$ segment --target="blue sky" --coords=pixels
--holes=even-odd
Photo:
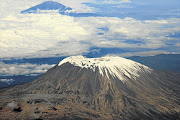
[[[140,20],[152,19],[150,20],[157,19],[165,19],[174,17],[179,18],[180,16],[180,11],[179,7],[180,5],[179,1],[175,0],[170,1],[166,0],[167,1],[157,0],[133,0],[131,2],[119,3],[121,4],[110,2],[106,3],[106,1],[103,5],[102,1],[91,3],[86,3],[86,5],[96,8],[98,12],[97,13],[104,15],[102,16],[115,17],[123,18],[126,17],[130,17]]]
[[[62,15],[51,10],[45,13],[42,12],[37,14],[33,13],[29,14],[21,14],[21,12],[46,1],[47,0],[5,0],[0,3],[0,57],[1,63],[0,74],[5,75],[13,75],[13,73],[17,75],[21,73],[26,74],[42,73],[53,66],[42,63],[40,66],[39,63],[18,63],[8,64],[3,62],[4,59],[12,60],[17,59],[27,59],[57,57],[76,55],[85,55],[98,56],[110,54],[113,54],[125,57],[137,55],[142,56],[154,55],[164,53],[164,54],[173,53],[177,54],[180,53],[180,0],[72,0],[53,0],[73,9],[66,12],[69,14],[72,13],[81,14],[81,17],[74,16]],[[88,17],[81,13],[88,13]]]

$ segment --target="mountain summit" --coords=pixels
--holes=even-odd
[[[21,11],[21,14],[26,14],[30,13],[39,14],[49,14],[53,13],[70,16],[77,17],[82,17],[95,16],[99,16],[98,14],[94,13],[79,13],[75,10],[69,7],[65,6],[60,3],[52,1],[47,1],[45,2],[44,2],[38,5],[32,7],[26,10]]]
[[[0,119],[9,119],[13,118],[20,119],[57,119],[80,120],[130,120],[140,119],[147,120],[169,120],[180,119],[180,91],[179,87],[180,79],[180,75],[173,73],[165,73],[157,71],[139,63],[124,58],[108,56],[99,58],[87,58],[83,56],[73,56],[64,59],[42,76],[34,81],[21,85],[0,90],[1,99],[0,100],[0,105],[2,114],[0,114]]]
[[[57,10],[58,13],[64,13],[69,10],[73,10],[71,9],[73,8],[67,7],[57,2],[51,1],[48,1],[44,2],[40,4],[30,8],[21,12],[22,13],[44,13],[50,11],[48,12],[52,11],[51,12],[54,10]]]
[[[145,72],[150,73],[151,71],[151,69],[146,66],[139,63],[135,62],[134,61],[119,57],[112,57],[110,56],[98,58],[87,58],[83,56],[71,56],[73,57],[69,57],[61,61],[58,65],[59,66],[60,66],[65,63],[70,63],[76,66],[80,66],[79,67],[93,70],[95,73],[98,68],[100,74],[102,75],[106,75],[109,79],[109,75],[110,76],[119,78],[119,80],[124,81],[126,80],[126,77],[131,78],[140,76],[138,74],[138,72]]]

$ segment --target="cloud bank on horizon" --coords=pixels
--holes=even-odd
[[[148,55],[161,53],[179,53],[180,49],[180,13],[179,15],[180,7],[179,8],[180,2],[177,0],[158,1],[152,0],[153,1],[135,0],[78,0],[74,1],[66,0],[52,0],[72,8],[77,13],[96,13],[100,16],[78,17],[74,17],[57,14],[33,14],[35,13],[27,14],[20,14],[22,11],[46,1],[47,0],[23,0],[25,1],[19,0],[15,1],[11,0],[7,0],[0,3],[1,8],[0,17],[0,49],[1,51],[0,58],[27,58],[50,57],[65,56],[85,54],[89,52],[91,48],[119,48],[126,51],[125,53],[120,52],[120,55],[143,55],[142,53]],[[128,53],[132,50],[132,54]]]
[[[6,64],[2,62],[0,62],[0,76],[4,76],[19,75],[28,75],[32,76],[36,75],[35,76],[46,72],[49,69],[55,66],[54,64],[52,65],[44,64],[40,65],[36,64],[32,64],[28,63],[24,64]]]

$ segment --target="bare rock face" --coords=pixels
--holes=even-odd
[[[1,99],[0,97],[0,119],[46,119],[89,120],[127,120],[131,119],[158,120],[171,120],[180,119],[180,75],[173,73],[167,73],[159,72],[141,64],[124,58],[118,57],[87,58],[81,56],[73,56],[65,59],[56,66],[49,70],[46,74],[35,80],[26,84],[0,90]],[[12,102],[17,105],[12,107],[6,106]],[[14,110],[19,112],[11,112]]]

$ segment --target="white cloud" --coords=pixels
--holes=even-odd
[[[130,52],[118,54],[112,54],[115,55],[122,57],[126,57],[137,56],[152,56],[160,54],[177,54],[173,52],[169,52],[160,50],[153,50],[151,51],[137,52]],[[111,55],[110,53],[109,55]]]
[[[173,33],[177,33],[180,31],[179,24],[180,24],[179,19],[175,19],[173,18],[165,20],[154,20],[142,21],[136,20],[132,18],[126,18],[122,19],[118,18],[96,18],[90,17],[88,18],[84,18],[79,20],[84,24],[89,24],[89,28],[88,26],[86,26],[89,31],[94,31],[103,33],[105,34],[100,36],[96,35],[93,35],[97,37],[95,38],[94,36],[95,41],[93,42],[95,46],[102,47],[117,47],[122,48],[126,47],[133,48],[150,48],[154,49],[164,47],[166,47],[166,41],[171,41],[176,39],[168,37],[169,35]],[[110,31],[98,31],[93,28],[101,28],[103,27],[108,27]],[[128,43],[129,40],[134,41],[134,45],[133,43]]]
[[[3,82],[10,83],[14,81],[14,79],[0,79],[0,82]]]
[[[87,45],[83,45],[86,46],[86,47],[78,47],[82,44],[80,42],[84,41],[85,40],[90,37],[90,33],[87,32],[73,17],[63,16],[58,14],[54,15],[43,14],[39,15],[35,14],[30,14],[26,15],[19,15],[15,17],[10,17],[14,19],[9,19],[9,17],[2,20],[1,22],[4,26],[1,27],[0,32],[1,42],[0,40],[1,48],[0,46],[1,52],[0,58],[1,57],[7,57],[36,56],[37,53],[42,53],[43,55],[42,51],[46,52],[50,50],[51,50],[52,54],[56,51],[55,55],[56,54],[63,54],[62,50],[63,51],[67,52],[69,51],[70,53],[75,51],[79,51],[80,52],[75,54],[80,54],[83,52],[81,51],[86,51],[87,47]],[[51,56],[51,53],[50,55],[47,56]],[[74,51],[71,50],[74,49]]]
[[[98,4],[116,4],[129,3],[132,1],[130,0],[92,0],[94,1],[90,1]]]
[[[92,13],[96,11],[97,10],[93,7],[85,6],[87,5],[81,3],[88,3],[94,1],[92,0],[54,0],[56,1],[63,4],[63,5],[73,8],[74,11],[75,9],[76,13]]]
[[[112,48],[110,47],[123,48],[131,48],[135,49],[144,48],[155,49],[163,47],[169,47],[165,42],[178,41],[178,38],[171,38],[167,36],[180,32],[180,19],[171,18],[164,20],[150,20],[142,21],[136,20],[132,18],[126,18],[122,19],[118,18],[98,17],[93,17],[75,18],[58,14],[18,14],[20,15],[13,16],[11,15],[5,18],[1,19],[0,23],[0,46],[0,52],[1,50],[0,58],[19,57],[51,57],[58,56],[77,55],[82,54],[88,52],[90,47],[105,47]],[[108,30],[103,30],[98,28],[106,28],[107,26]],[[100,35],[97,33],[104,33]]]
[[[45,73],[46,71],[54,66],[56,65],[41,64],[43,65],[32,64],[26,63],[28,64],[6,64],[2,62],[0,62],[0,75],[6,76],[9,75],[21,75],[40,74]],[[7,81],[9,80],[3,79],[0,80],[3,81]],[[11,81],[10,79],[9,81]]]

